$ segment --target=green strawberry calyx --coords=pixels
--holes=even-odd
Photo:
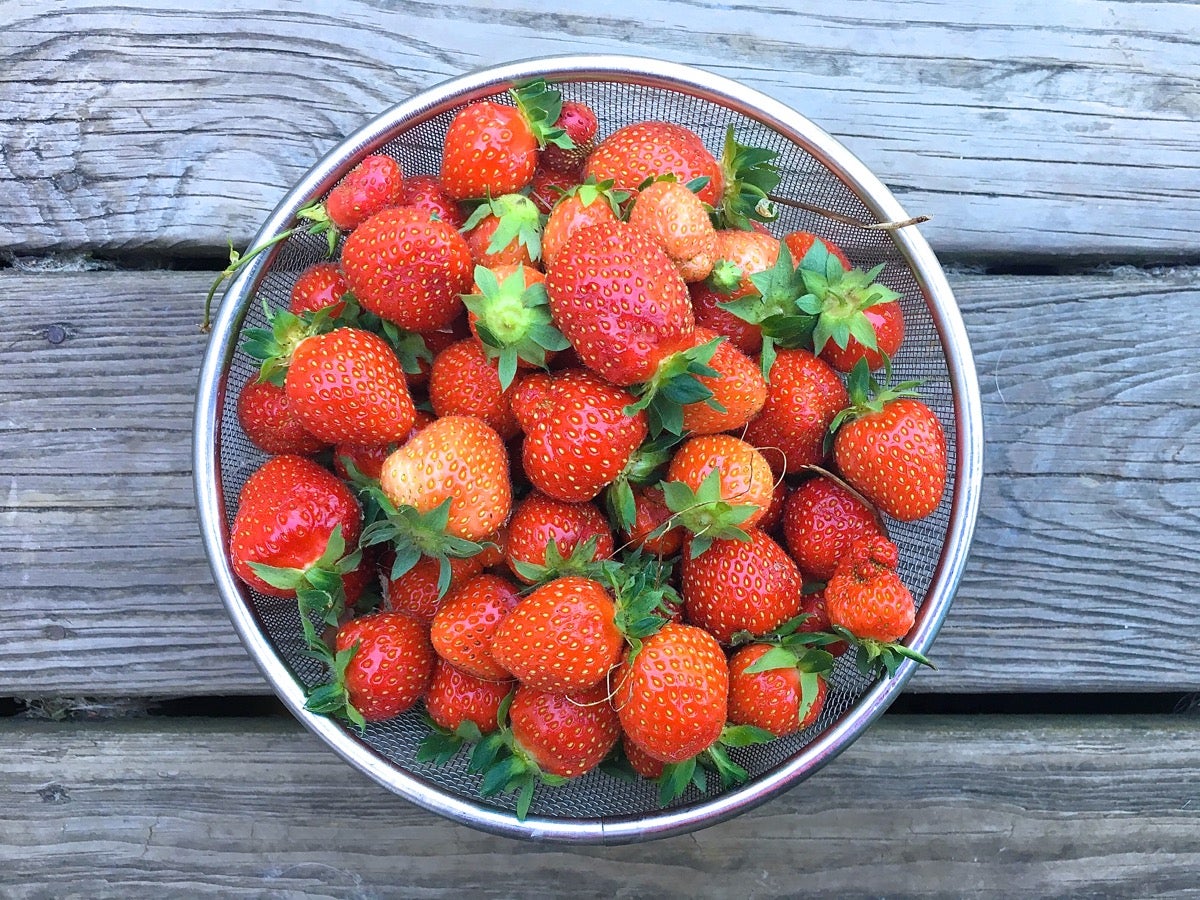
[[[658,799],[660,806],[665,806],[678,799],[692,786],[702,793],[708,789],[708,775],[710,771],[717,773],[723,788],[728,788],[746,781],[749,776],[746,769],[731,760],[727,748],[737,748],[766,743],[774,740],[776,736],[769,731],[754,726],[726,724],[713,744],[695,756],[677,763],[664,764],[662,775],[657,780],[659,787]]]
[[[729,260],[721,259],[716,261],[710,274],[707,279],[708,286],[718,293],[728,296],[733,294],[741,284],[744,273],[739,266]]]
[[[331,307],[298,315],[286,309],[272,310],[264,299],[263,309],[267,319],[267,328],[245,328],[242,350],[252,358],[260,361],[259,380],[279,385],[283,384],[293,354],[303,341],[310,337],[333,330],[335,323]]]
[[[665,504],[673,514],[648,536],[653,539],[661,536],[678,524],[692,533],[689,552],[692,559],[705,552],[716,539],[751,541],[750,534],[740,526],[760,508],[754,504],[731,504],[721,495],[720,472],[714,468],[704,478],[696,491],[681,481],[662,481],[661,486]]]
[[[936,671],[937,666],[923,654],[899,642],[884,642],[872,639],[859,638],[850,631],[842,626],[835,625],[830,627],[839,640],[843,640],[856,648],[855,664],[860,673],[867,676],[883,676],[892,677],[906,658]]]
[[[471,557],[483,551],[486,545],[446,533],[451,501],[450,497],[426,514],[409,505],[395,506],[381,489],[367,487],[384,517],[364,527],[360,542],[360,548],[389,543],[396,557],[388,577],[394,580],[408,572],[425,556],[435,559],[439,563],[438,596],[442,597],[448,591],[452,575],[450,559]]]
[[[632,661],[640,651],[644,640],[659,631],[682,606],[683,600],[671,583],[674,565],[639,549],[627,554],[622,560],[613,559],[606,561],[600,579],[613,595],[615,608],[614,624],[630,645],[627,660]]]
[[[662,359],[650,380],[632,387],[631,391],[638,397],[636,402],[625,407],[624,414],[632,416],[645,408],[651,437],[663,434],[682,435],[684,429],[683,410],[686,405],[703,402],[720,412],[725,412],[725,408],[715,399],[712,391],[699,379],[719,377],[720,373],[709,364],[725,336],[719,336],[705,343],[667,355]]]
[[[485,354],[497,362],[502,389],[507,390],[515,378],[519,360],[544,368],[547,364],[547,353],[565,350],[571,345],[553,323],[545,287],[543,283],[526,284],[524,267],[519,267],[501,282],[492,270],[482,266],[475,266],[475,283],[478,293],[463,295],[462,299],[475,321],[475,327]]]
[[[515,241],[519,247],[524,247],[533,261],[540,261],[542,253],[542,232],[546,218],[531,199],[522,194],[514,193],[486,199],[479,204],[464,223],[460,230],[464,233],[469,232],[490,216],[497,218],[497,226],[489,241],[486,252],[490,254],[499,253]]]
[[[888,385],[877,380],[871,373],[866,358],[859,358],[847,377],[846,385],[850,404],[838,413],[831,422],[829,430],[831,435],[846,423],[876,413],[882,412],[886,405],[896,399],[918,397],[919,380],[910,380]],[[886,367],[886,380],[890,381],[891,369],[889,361]]]
[[[631,531],[636,521],[637,508],[632,486],[653,484],[659,481],[672,456],[672,449],[681,440],[678,435],[666,432],[644,442],[630,457],[622,471],[604,492],[604,502],[611,519],[626,533]]]
[[[743,144],[737,140],[734,125],[728,125],[721,160],[725,188],[717,212],[717,227],[750,230],[752,221],[769,222],[776,220],[778,214],[771,196],[782,180],[775,161],[778,155],[775,151]]]
[[[595,559],[598,537],[594,535],[577,544],[565,558],[554,540],[547,544],[542,564],[513,560],[513,566],[519,575],[531,583],[531,587],[543,584],[561,577],[576,576],[595,579],[603,573],[604,561]]]
[[[544,79],[538,79],[511,90],[509,93],[529,127],[540,147],[552,144],[566,150],[575,149],[575,143],[562,127],[556,125],[561,114],[562,106],[562,96],[559,91],[548,86]]]
[[[353,292],[347,291],[340,299],[344,307],[333,322],[334,327],[350,327],[371,332],[383,337],[395,352],[404,372],[409,375],[421,373],[433,360],[433,354],[421,333],[409,331],[364,309]]]
[[[804,283],[805,293],[797,299],[796,306],[803,312],[816,317],[812,335],[812,351],[819,354],[831,339],[843,351],[852,337],[869,350],[878,350],[874,327],[864,312],[871,307],[898,300],[901,294],[876,281],[886,266],[882,263],[868,271],[845,268],[840,259],[818,237],[798,264],[798,271]]]

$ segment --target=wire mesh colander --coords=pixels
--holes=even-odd
[[[300,233],[253,260],[229,287],[217,317],[201,374],[196,410],[194,476],[203,537],[219,591],[244,644],[282,700],[301,721],[355,767],[414,803],[475,827],[507,835],[561,841],[617,843],[676,834],[713,824],[753,807],[808,776],[852,742],[892,701],[916,666],[905,660],[894,678],[876,683],[860,675],[847,657],[838,660],[821,717],[810,729],[770,744],[730,751],[752,777],[738,788],[691,791],[665,810],[658,806],[655,786],[594,772],[558,789],[540,789],[524,822],[517,821],[514,798],[479,798],[478,777],[467,772],[464,754],[444,768],[416,763],[416,748],[425,730],[417,712],[369,726],[364,734],[304,710],[304,689],[325,678],[323,666],[303,654],[304,641],[295,602],[257,595],[238,581],[229,566],[228,536],[241,486],[266,457],[241,432],[236,413],[236,397],[258,366],[238,349],[243,329],[264,325],[261,300],[284,308],[299,272],[325,255],[325,239]],[[755,90],[693,68],[639,58],[612,56],[572,56],[525,61],[470,74],[433,87],[382,114],[323,158],[273,212],[253,243],[257,244],[289,228],[299,207],[322,196],[365,155],[381,152],[397,158],[406,174],[436,174],[445,129],[458,108],[482,98],[508,102],[507,89],[537,77],[596,110],[602,136],[637,120],[664,119],[690,127],[718,155],[727,126],[733,124],[740,142],[776,150],[782,179],[776,193],[861,222],[903,221],[908,217],[885,187],[843,147],[799,114]],[[901,295],[907,336],[893,363],[898,378],[922,378],[922,397],[939,416],[947,434],[949,488],[933,516],[913,523],[887,522],[901,553],[901,574],[920,606],[910,646],[927,651],[947,611],[964,566],[976,516],[982,464],[982,431],[979,396],[971,354],[956,304],[935,257],[916,229],[870,230],[782,204],[776,234],[799,228],[816,232],[840,245],[860,269],[886,262],[881,280]]]

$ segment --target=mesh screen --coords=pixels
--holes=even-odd
[[[873,219],[860,199],[812,155],[786,137],[724,106],[665,89],[608,82],[573,82],[560,85],[565,98],[585,101],[598,113],[602,135],[644,119],[666,119],[691,127],[718,156],[728,124],[733,123],[742,142],[777,150],[782,179],[778,192],[867,222]],[[949,483],[953,485],[957,463],[952,397],[943,349],[919,286],[888,233],[855,228],[816,214],[781,205],[777,235],[800,227],[823,235],[843,247],[855,266],[864,269],[886,262],[881,280],[902,295],[907,337],[893,363],[898,379],[923,378],[922,397],[941,418],[948,439]],[[538,790],[530,814],[549,817],[596,818],[657,812],[656,786],[646,783],[631,784],[596,771],[562,788]],[[418,714],[414,711],[390,722],[370,725],[361,739],[399,768],[452,794],[502,810],[514,809],[512,797],[479,801],[478,778],[466,772],[465,753],[441,768],[415,763],[416,748],[425,731]],[[227,372],[219,436],[219,467],[228,523],[232,525],[241,486],[266,457],[247,440],[238,423],[235,403],[243,385],[257,371],[254,362],[239,351]],[[733,750],[730,755],[754,777],[776,768],[852,707],[872,684],[844,657],[830,679],[826,704],[818,722],[807,731],[763,746]],[[951,500],[949,491],[935,514],[916,523],[887,522],[892,536],[901,549],[901,575],[919,604],[928,592],[946,534]],[[295,602],[264,597],[244,588],[244,597],[279,655],[305,686],[320,683],[326,676],[323,666],[303,654],[303,639]],[[241,328],[263,326],[262,301],[273,307],[286,307],[292,285],[303,268],[324,258],[325,239],[302,234],[288,238],[263,279]],[[437,171],[443,134],[455,111],[451,109],[427,121],[398,131],[382,151],[397,159],[407,174],[431,174]],[[693,788],[676,805],[691,804],[720,792],[718,788],[703,796]],[[490,98],[509,103],[505,95]]]

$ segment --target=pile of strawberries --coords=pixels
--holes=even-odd
[[[328,681],[309,692],[308,708],[365,727],[423,705],[430,731],[419,758],[434,764],[466,751],[487,795],[514,791],[523,818],[537,784],[557,785],[599,767],[658,780],[664,804],[715,773],[726,786],[747,777],[726,750],[808,729],[822,710],[835,657],[852,648],[862,672],[893,672],[903,657],[926,660],[900,643],[914,623],[914,600],[897,573],[898,552],[883,522],[924,518],[939,506],[947,478],[942,426],[909,384],[887,385],[905,327],[898,296],[829,241],[801,231],[775,236],[775,154],[739,143],[731,126],[719,159],[689,129],[663,121],[641,122],[598,139],[594,112],[537,81],[511,93],[513,103],[477,102],[460,109],[446,132],[440,173],[407,177],[389,156],[368,156],[319,203],[302,209],[295,229],[328,235],[331,258],[299,274],[288,309],[268,310],[269,328],[248,330],[243,349],[262,364],[239,397],[238,416],[248,438],[272,456],[244,484],[229,547],[235,574],[259,593],[298,602],[309,652],[328,665]],[[269,244],[232,260],[229,275]]]

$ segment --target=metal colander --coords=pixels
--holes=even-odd
[[[421,806],[486,831],[542,840],[619,843],[686,832],[733,817],[804,779],[852,742],[893,700],[916,666],[907,660],[894,678],[876,683],[858,674],[847,654],[831,676],[824,712],[810,729],[767,745],[730,751],[752,777],[740,787],[689,793],[668,808],[659,808],[654,784],[629,783],[595,771],[562,788],[539,788],[525,822],[516,820],[514,797],[479,798],[479,777],[467,772],[464,753],[444,768],[416,763],[416,749],[424,731],[418,712],[368,727],[365,734],[304,710],[304,687],[325,680],[324,666],[306,656],[296,603],[258,595],[239,582],[229,568],[228,537],[242,484],[266,458],[241,432],[236,413],[236,397],[258,366],[238,349],[244,328],[264,325],[261,300],[283,308],[300,271],[325,256],[325,239],[298,233],[257,258],[232,282],[219,311],[201,374],[196,411],[194,474],[203,537],[219,591],[248,650],[291,712],[349,762],[391,790]],[[797,113],[757,91],[697,69],[645,59],[615,56],[573,56],[525,61],[466,75],[433,87],[390,109],[331,151],[281,202],[254,241],[255,245],[289,228],[299,207],[322,196],[366,154],[382,152],[397,158],[406,174],[436,173],[445,129],[457,109],[482,98],[508,102],[506,90],[538,76],[596,110],[603,136],[636,120],[663,119],[686,125],[719,155],[726,128],[732,123],[741,142],[776,150],[782,177],[777,193],[861,222],[897,222],[908,217],[887,189],[841,145]],[[882,281],[901,294],[907,339],[893,361],[898,378],[923,378],[922,395],[946,427],[950,486],[935,514],[915,523],[887,522],[901,553],[901,574],[919,604],[917,622],[908,642],[926,652],[946,614],[965,563],[977,510],[982,461],[981,407],[971,353],[955,301],[932,251],[914,227],[871,231],[783,204],[777,234],[800,227],[832,239],[861,269],[885,262]]]

